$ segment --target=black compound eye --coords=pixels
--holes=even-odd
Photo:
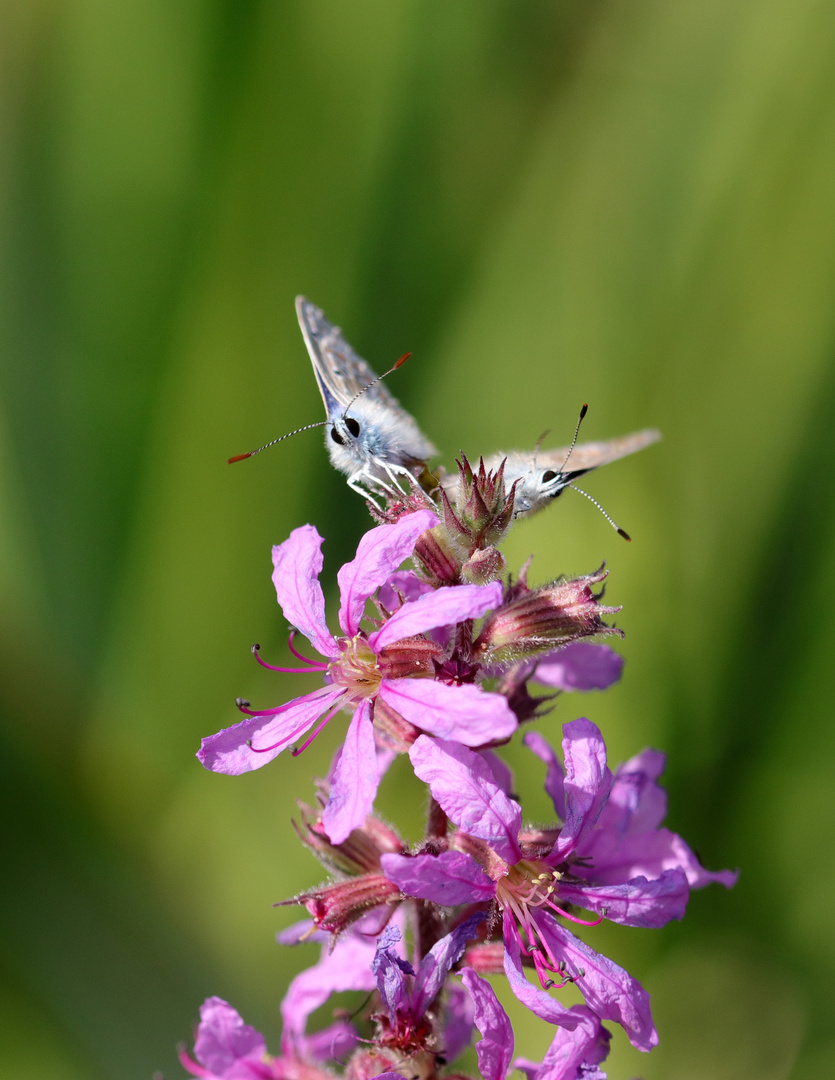
[[[331,430],[331,437],[333,441],[340,445],[344,445],[344,440],[334,426]]]
[[[552,470],[546,470],[542,476],[542,482],[547,483],[556,478],[558,473]]]
[[[345,418],[345,425],[350,433],[355,439],[360,435],[360,425],[356,419],[352,418]]]

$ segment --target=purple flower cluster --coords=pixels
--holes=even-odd
[[[681,837],[664,828],[663,754],[647,749],[611,772],[601,731],[586,718],[563,724],[562,759],[531,723],[548,712],[563,691],[604,689],[620,677],[622,661],[608,646],[585,640],[618,633],[603,618],[619,610],[600,603],[604,571],[530,587],[526,572],[505,581],[505,562],[497,546],[512,521],[514,490],[506,491],[501,474],[463,463],[455,505],[441,488],[435,503],[416,486],[408,497],[392,499],[339,574],[339,635],[328,629],[322,585],[322,537],[305,525],[273,549],[273,582],[282,611],[293,628],[289,646],[300,667],[269,666],[253,648],[259,663],[280,673],[320,673],[323,686],[275,708],[256,709],[239,699],[244,720],[204,740],[197,757],[209,770],[235,775],[263,766],[290,747],[296,755],[340,713],[348,714],[348,727],[326,780],[318,783],[316,807],[302,806],[296,833],[332,874],[332,880],[288,902],[304,905],[311,919],[279,937],[283,944],[321,940],[322,959],[293,980],[282,1006],[284,1028],[279,1055],[269,1056],[264,1041],[225,1001],[213,997],[203,1005],[193,1056],[182,1050],[181,1062],[191,1075],[222,1080],[331,1078],[338,1063],[348,1079],[441,1077],[474,1039],[479,1072],[487,1080],[502,1080],[515,1067],[534,1080],[596,1080],[611,1039],[603,1021],[619,1024],[634,1047],[647,1052],[659,1042],[646,989],[586,940],[602,920],[649,929],[683,917],[691,890],[716,881],[730,888],[737,874],[707,872]],[[396,755],[408,755],[414,775],[425,784],[429,802],[425,837],[411,845],[373,813],[379,782]],[[522,727],[526,749],[545,766],[545,790],[553,805],[554,821],[545,825],[525,824],[521,791],[498,751]],[[510,992],[535,1015],[556,1027],[552,1044],[541,1064],[514,1057],[514,1031],[486,975],[503,976]],[[357,1026],[341,1019],[310,1035],[307,1020],[335,991],[362,990],[368,1002]],[[570,982],[585,1003],[568,1007],[558,992]],[[321,658],[308,658],[294,645],[298,630]]]

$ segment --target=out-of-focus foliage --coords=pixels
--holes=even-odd
[[[812,0],[287,0],[283,1],[9,0],[0,14],[0,643],[3,784],[0,1074],[47,1080],[179,1076],[173,1053],[209,993],[226,997],[277,1046],[277,1004],[291,975],[315,956],[273,944],[292,913],[269,905],[320,879],[320,869],[300,850],[287,821],[327,765],[334,738],[237,780],[204,773],[192,757],[201,737],[234,722],[237,693],[268,706],[301,692],[302,680],[256,670],[248,645],[282,656],[284,629],[269,586],[269,547],[307,520],[324,534],[330,580],[368,522],[361,503],[329,467],[315,431],[229,469],[224,459],[320,417],[321,408],[292,309],[297,291],[318,302],[379,371],[407,349],[415,356],[390,383],[451,464],[454,455],[568,440],[581,402],[591,403],[582,436],[599,439],[656,424],[665,442],[588,480],[587,487],[635,538],[627,547],[584,499],[571,497],[514,530],[506,552],[513,567],[535,551],[531,580],[610,565],[609,601],[623,604],[625,681],[602,697],[564,697],[544,731],[585,711],[604,729],[616,760],[652,743],[669,751],[670,819],[713,867],[742,866],[738,890],[698,893],[683,924],[655,934],[599,928],[594,938],[652,991],[662,1043],[647,1059],[615,1040],[610,1076],[755,1080],[822,1075],[831,1069],[833,982],[830,656],[835,544],[831,471],[835,441],[835,6]],[[383,788],[385,812],[413,831],[421,792],[399,769]],[[518,1051],[536,1057],[550,1033],[520,1017]]]

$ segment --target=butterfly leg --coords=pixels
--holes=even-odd
[[[349,487],[374,505],[377,509],[383,511],[386,505],[378,502],[374,494],[361,485],[359,481],[364,480],[371,488],[376,482],[375,478],[368,473],[363,469],[349,476],[347,483]]]

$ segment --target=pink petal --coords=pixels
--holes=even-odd
[[[555,859],[559,856],[564,857],[574,850],[584,833],[593,827],[608,795],[612,782],[611,773],[606,765],[606,747],[599,730],[592,722],[582,718],[564,725],[563,751],[566,773],[564,784],[566,811],[565,823],[553,853]]]
[[[323,539],[312,525],[304,525],[294,530],[285,542],[272,548],[272,558],[274,569],[272,576],[279,603],[288,622],[302,632],[321,655],[332,658],[337,652],[333,637],[326,626],[324,597],[318,578],[323,566],[321,547]]]
[[[523,742],[547,767],[544,787],[546,792],[551,798],[557,815],[560,820],[564,821],[566,816],[565,807],[564,776],[562,766],[553,749],[539,732],[530,731],[523,738]]]
[[[459,904],[488,901],[496,895],[496,887],[472,856],[460,851],[446,851],[436,855],[406,856],[393,853],[382,854],[380,861],[384,874],[407,895],[414,898],[427,899],[444,906],[454,906]]]
[[[323,813],[322,824],[332,844],[342,844],[354,829],[361,827],[372,809],[379,782],[373,727],[370,717],[369,701],[362,701],[356,708],[337,762],[332,772],[330,797]]]
[[[417,599],[403,604],[379,630],[369,636],[369,645],[376,652],[400,639],[417,635],[434,628],[451,625],[465,620],[478,618],[501,603],[503,590],[499,581],[486,585],[464,585],[440,588]]]
[[[585,1022],[584,1018],[573,1010],[563,1005],[544,990],[528,981],[521,963],[521,953],[519,937],[512,916],[506,911],[503,916],[503,933],[505,948],[504,967],[511,990],[518,1000],[540,1018],[552,1024],[557,1024],[570,1030]]]
[[[211,997],[205,1001],[200,1010],[201,1019],[195,1044],[195,1057],[214,1074],[222,1077],[236,1065],[244,1063],[260,1063],[266,1051],[266,1044],[262,1035],[249,1025],[245,1024],[235,1009],[219,997]]]
[[[252,716],[203,740],[196,756],[207,770],[230,775],[237,775],[260,768],[273,759],[296,740],[345,693],[342,688],[326,686],[308,695],[298,698],[277,714]],[[251,749],[250,742],[255,746],[256,750]]]
[[[371,991],[375,985],[371,965],[376,949],[376,940],[361,938],[349,933],[339,938],[332,950],[324,948],[319,963],[303,971],[293,979],[281,1004],[281,1012],[283,1021],[282,1050],[283,1054],[293,1054],[304,1035],[307,1018],[334,993],[350,990]]]
[[[469,967],[462,970],[462,980],[472,998],[475,1007],[474,1018],[482,1037],[475,1045],[480,1073],[484,1080],[504,1080],[510,1068],[514,1047],[514,1036],[510,1021],[490,984]]]
[[[433,796],[448,816],[460,829],[486,841],[505,862],[514,863],[522,856],[516,843],[521,822],[521,806],[508,798],[496,783],[489,765],[476,753],[454,742],[434,740],[422,734],[412,746],[409,753],[416,775],[429,785]]]
[[[539,930],[556,960],[565,962],[569,974],[574,977],[575,984],[592,1010],[603,1020],[612,1020],[622,1025],[630,1041],[639,1050],[647,1052],[658,1044],[658,1036],[652,1020],[649,997],[638,981],[612,961],[597,953],[549,916],[539,913],[536,922]]]
[[[626,882],[597,886],[559,882],[557,903],[562,907],[570,903],[624,925],[646,928],[657,928],[665,925],[673,919],[681,920],[684,915],[690,891],[685,874],[681,868],[676,867],[663,873],[653,881],[641,876]]]
[[[388,610],[394,612],[406,602],[416,600],[422,595],[434,591],[434,587],[427,582],[423,581],[412,571],[395,571],[380,588],[378,598],[381,604]]]
[[[624,662],[622,657],[608,646],[581,641],[577,641],[546,655],[538,662],[532,679],[547,686],[566,691],[604,690],[620,679]]]
[[[345,633],[352,636],[357,633],[364,611],[366,601],[387,579],[414,550],[415,542],[422,533],[438,524],[437,516],[427,509],[402,516],[396,523],[374,527],[361,538],[354,561],[342,566],[337,575],[341,598],[339,623]]]
[[[518,726],[518,720],[503,695],[486,692],[474,684],[450,685],[429,679],[383,679],[380,684],[379,695],[384,701],[411,723],[430,734],[474,747],[509,738]]]

